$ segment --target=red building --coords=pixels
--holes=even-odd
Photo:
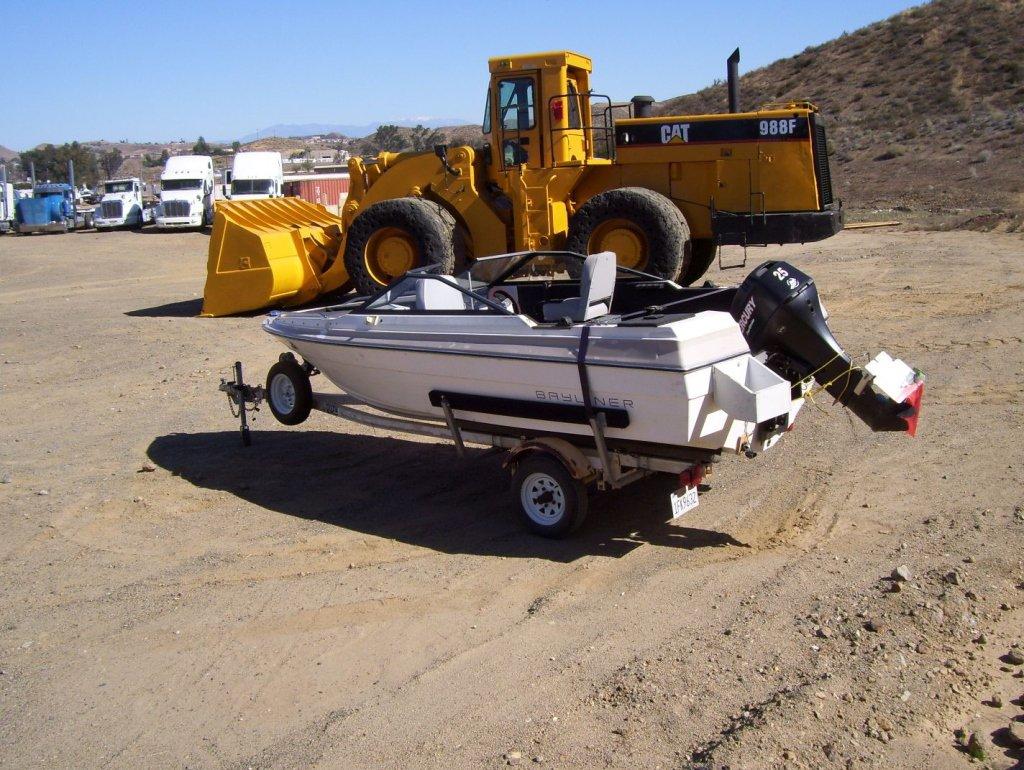
[[[322,205],[335,212],[339,211],[349,191],[349,175],[345,173],[313,173],[284,175],[284,196],[300,197],[304,200]]]

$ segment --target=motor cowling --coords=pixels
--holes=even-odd
[[[876,375],[854,365],[829,329],[814,281],[809,275],[783,261],[768,261],[752,271],[738,288],[731,306],[731,311],[752,351],[767,353],[766,365],[794,383],[812,376],[826,391],[875,431],[915,431],[923,383],[916,374],[911,381],[887,388],[888,394],[872,386]]]

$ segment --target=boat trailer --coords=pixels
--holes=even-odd
[[[548,537],[561,537],[579,528],[587,514],[589,486],[601,491],[620,488],[655,473],[677,474],[681,488],[670,496],[673,519],[698,506],[698,491],[717,458],[715,454],[689,459],[668,458],[610,449],[605,437],[606,416],[598,411],[588,418],[594,447],[577,444],[556,436],[527,437],[460,427],[446,398],[440,399],[445,421],[410,419],[386,415],[345,393],[313,392],[310,388],[308,406],[300,420],[286,420],[286,424],[298,424],[314,410],[369,427],[452,441],[458,458],[466,458],[466,445],[477,445],[508,452],[503,464],[511,474],[513,496],[529,529]],[[221,379],[219,391],[226,393],[233,416],[238,419],[243,446],[252,445],[248,416],[266,400],[277,417],[281,409],[273,408],[277,400],[287,409],[302,400],[303,381],[292,379],[290,389],[273,393],[261,385],[245,384],[241,362],[235,362],[233,380]],[[308,364],[299,364],[292,353],[282,353],[275,368],[304,372],[306,381],[319,372]],[[273,387],[281,380],[269,377]]]

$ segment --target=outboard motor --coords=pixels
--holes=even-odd
[[[830,332],[813,278],[784,261],[768,261],[756,268],[737,289],[731,307],[731,312],[752,350],[768,353],[766,365],[794,384],[811,376],[842,405],[850,410],[875,431],[904,431],[915,435],[923,387],[923,377],[905,364],[882,353],[864,368],[856,367]]]

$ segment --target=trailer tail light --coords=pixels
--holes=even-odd
[[[559,122],[563,120],[564,114],[564,104],[562,99],[554,99],[551,103],[551,117],[553,122]]]
[[[900,415],[906,423],[907,427],[906,432],[912,437],[916,435],[916,431],[920,414],[924,388],[924,381],[919,379],[915,383],[913,389],[903,401],[906,406],[904,411]]]
[[[703,481],[704,475],[704,464],[698,463],[683,471],[679,475],[679,480],[680,484],[683,488],[700,485]]]

